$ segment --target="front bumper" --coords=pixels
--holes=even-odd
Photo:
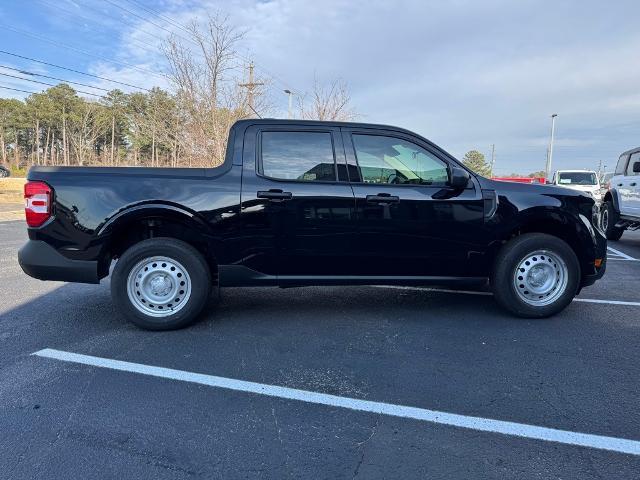
[[[69,259],[61,254],[51,246],[43,241],[35,240],[30,240],[18,251],[18,261],[23,271],[30,276],[42,280],[49,280],[84,283],[99,283],[98,266],[98,261],[89,261]]]
[[[606,254],[600,267],[594,267],[595,271],[596,272],[583,276],[580,288],[592,285],[604,275],[606,270]]]

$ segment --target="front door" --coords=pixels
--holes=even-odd
[[[640,172],[634,172],[634,165],[640,161],[640,152],[631,153],[627,166],[624,178],[619,183],[623,183],[623,187],[618,187],[621,198],[621,213],[623,214],[635,216],[640,216]]]
[[[250,155],[255,151],[255,158],[243,158],[242,215],[251,215],[253,225],[259,224],[262,237],[267,244],[272,238],[275,248],[261,259],[247,258],[246,265],[264,273],[275,275],[285,283],[295,283],[297,277],[337,276],[349,273],[355,241],[355,200],[353,192],[346,178],[338,179],[338,163],[344,167],[344,152],[339,128],[284,125],[252,126],[246,133],[245,149]]]
[[[454,192],[448,186],[451,161],[444,153],[418,138],[400,133],[382,130],[361,129],[342,129],[351,182],[355,194],[357,209],[359,274],[377,276],[481,276],[482,255],[486,242],[483,226],[483,201],[479,186],[472,180],[465,190]]]

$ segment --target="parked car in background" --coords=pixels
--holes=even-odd
[[[604,197],[604,201],[601,211],[601,227],[609,240],[618,240],[626,229],[635,230],[640,229],[640,147],[621,153],[613,176],[609,182],[609,188]]]
[[[0,166],[0,178],[5,178],[10,176],[10,170],[3,166]]]
[[[112,260],[118,259],[111,278],[112,298],[124,316],[142,328],[161,330],[181,327],[193,322],[205,305],[213,287],[344,285],[491,285],[497,302],[515,315],[530,318],[548,317],[564,309],[581,289],[602,277],[606,266],[606,239],[598,227],[599,217],[593,198],[579,191],[542,185],[495,181],[473,174],[448,153],[419,135],[396,127],[355,123],[254,119],[236,122],[230,132],[225,163],[214,168],[143,168],[35,167],[30,170],[25,190],[29,242],[19,251],[20,266],[28,274],[38,279],[96,283],[109,274]]]
[[[600,179],[600,183],[603,188],[608,189],[610,180],[616,174],[613,172],[606,172],[601,174]]]
[[[589,194],[599,203],[602,199],[602,195],[601,188],[597,173],[591,170],[557,170],[552,179],[551,184],[584,192]]]
[[[614,176],[614,172],[605,172],[600,175],[600,183],[601,189],[600,189],[603,199],[610,186],[610,181],[613,176]]]

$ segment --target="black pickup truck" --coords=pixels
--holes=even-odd
[[[497,301],[515,315],[532,318],[551,316],[566,307],[583,286],[592,284],[605,273],[606,239],[601,232],[593,199],[581,192],[545,185],[529,185],[494,181],[475,175],[442,149],[420,136],[400,128],[368,124],[258,119],[239,121],[231,128],[225,162],[218,167],[197,169],[37,167],[30,170],[25,190],[29,242],[19,251],[19,262],[26,273],[38,279],[96,283],[108,275],[115,259],[110,288],[115,303],[124,316],[142,328],[159,330],[183,327],[194,321],[205,306],[212,290],[216,287],[338,285],[434,285],[454,287],[490,284]]]

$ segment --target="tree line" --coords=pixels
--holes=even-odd
[[[100,97],[85,98],[65,82],[39,93],[33,93],[23,100],[0,98],[0,161],[14,170],[34,165],[51,166],[132,166],[201,167],[218,165],[224,160],[228,132],[232,124],[240,119],[267,115],[271,110],[268,92],[271,85],[268,79],[252,78],[246,83],[246,60],[236,53],[244,34],[231,25],[227,17],[212,14],[202,21],[190,23],[180,36],[172,35],[163,43],[162,50],[169,68],[164,74],[170,85],[170,91],[156,87],[138,92],[125,93],[117,88]],[[345,82],[334,80],[327,88],[315,80],[312,94],[297,92],[298,106],[296,114],[299,118],[327,120],[347,120],[355,117]]]
[[[97,100],[80,97],[74,89],[66,84],[60,84],[41,93],[30,94],[24,101],[13,99],[0,99],[0,147],[3,164],[16,168],[32,165],[68,166],[109,165],[175,166],[192,161],[179,138],[181,113],[175,96],[159,88],[153,88],[149,92],[128,94],[116,89]]]

